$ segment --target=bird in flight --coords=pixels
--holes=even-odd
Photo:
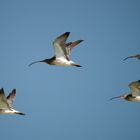
[[[123,58],[124,61],[130,58],[135,58],[140,59],[140,54],[135,55],[131,56],[125,58],[124,60]]]
[[[14,109],[13,109],[12,105],[16,95],[16,89],[13,89],[11,93],[6,97],[4,91],[4,90],[2,87],[0,90],[0,114],[14,114],[25,115],[25,114]]]
[[[120,98],[128,101],[135,102],[140,102],[140,80],[132,82],[128,85],[129,87],[131,92],[129,93],[123,94],[123,95],[111,98],[110,100],[117,98]]]
[[[66,43],[66,41],[70,33],[71,32],[66,32],[64,33],[58,37],[53,41],[53,48],[54,46],[55,55],[52,57],[51,58],[38,61],[35,61],[28,65],[31,66],[33,64],[37,63],[42,62],[46,63],[50,65],[66,66],[72,66],[81,67],[81,65],[76,63],[71,60],[70,59],[70,55],[72,48],[73,48],[83,41],[84,40],[77,40],[73,42],[70,42]]]

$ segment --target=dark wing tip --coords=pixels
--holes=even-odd
[[[78,43],[75,45],[77,45],[85,40],[78,40],[72,43]]]
[[[69,36],[70,32],[66,32],[63,34],[68,34]]]
[[[7,98],[11,96],[13,99],[16,95],[16,89],[14,88]]]
[[[79,40],[79,42],[83,42],[85,40]]]
[[[13,89],[9,94],[7,97],[7,100],[10,106],[12,106],[13,101],[16,96],[16,89]]]
[[[4,92],[4,88],[1,88],[0,90],[3,94]]]
[[[69,36],[70,32],[65,32],[63,35],[67,37]]]
[[[16,93],[16,89],[14,88],[12,91],[12,93]]]

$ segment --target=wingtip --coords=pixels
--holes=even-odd
[[[64,35],[69,36],[70,32],[65,32]]]
[[[70,34],[70,32],[65,32],[65,34]]]
[[[78,44],[84,41],[85,40],[80,39],[82,40],[77,40],[78,42]]]
[[[14,92],[16,93],[16,89],[15,88],[11,91]]]
[[[0,90],[3,94],[4,93],[4,89],[3,86]]]

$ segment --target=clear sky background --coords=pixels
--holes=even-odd
[[[140,1],[136,0],[58,0],[4,0],[0,2],[0,87],[4,88],[7,94],[15,87],[17,91],[17,97],[14,103],[14,108],[18,110],[26,113],[26,116],[10,115],[0,115],[0,139],[9,140],[17,139],[24,140],[94,140],[139,140],[140,126],[139,120],[140,116],[140,104],[119,100],[108,101],[110,98],[124,93],[129,92],[128,84],[132,82],[140,79],[140,61],[136,59],[130,59],[126,61],[122,61],[125,57],[140,53]],[[80,68],[74,67],[65,67],[51,66],[39,63],[30,67],[27,66],[33,61],[51,57],[54,53],[52,42],[55,38],[66,31],[72,32],[67,40],[72,41],[79,39],[85,40],[73,50],[71,57],[74,61],[84,66]]]

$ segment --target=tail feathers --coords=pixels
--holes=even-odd
[[[83,67],[81,65],[77,64],[72,64],[72,66],[81,67]]]
[[[15,114],[21,115],[25,115],[25,113],[19,112],[15,112]]]

